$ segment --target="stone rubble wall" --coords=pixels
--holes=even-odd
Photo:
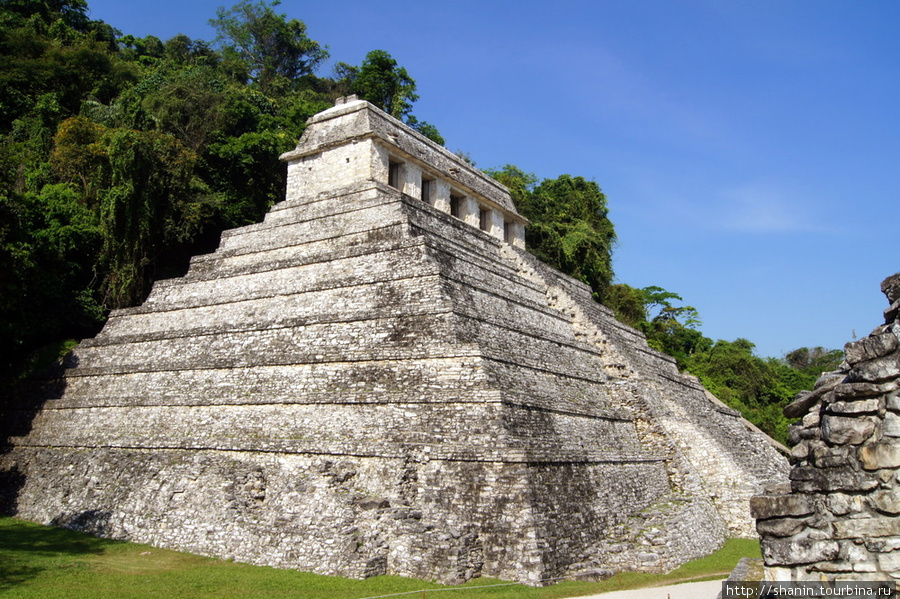
[[[663,571],[713,550],[748,517],[746,487],[735,489],[729,479],[742,479],[749,489],[778,478],[781,458],[742,427],[739,417],[706,398],[697,382],[678,374],[671,359],[649,349],[639,333],[614,321],[608,311],[592,301],[588,288],[548,268],[522,251],[378,180],[351,181],[330,190],[290,195],[257,224],[226,232],[216,253],[195,257],[185,277],[157,282],[142,306],[114,312],[100,335],[79,345],[58,369],[22,388],[19,406],[0,415],[11,435],[0,450],[0,508],[27,519],[124,539],[253,563],[358,577],[390,573],[456,583],[480,575],[538,584],[546,578],[588,572],[606,574],[625,569]],[[429,146],[442,173],[464,172],[469,187],[502,196],[504,190]],[[377,134],[382,142],[403,127],[375,115],[394,129]],[[417,151],[406,138],[397,147],[407,153]],[[327,130],[322,139],[337,144],[336,131]],[[355,106],[350,115],[376,114]]]
[[[737,411],[724,405],[709,394],[695,377],[679,374],[673,358],[650,348],[640,332],[615,320],[610,309],[591,300],[587,287],[550,269],[529,255],[530,266],[541,271],[560,297],[571,298],[568,310],[579,324],[579,335],[590,339],[594,346],[603,348],[609,358],[605,369],[613,376],[639,379],[647,419],[662,427],[666,437],[679,448],[671,454],[685,456],[698,481],[690,490],[712,498],[731,535],[745,537],[755,536],[748,500],[769,481],[783,480],[788,471],[787,462],[771,449],[768,438],[743,419]]]
[[[753,499],[751,505],[760,536],[768,581],[888,581],[900,579],[900,392],[900,272],[885,279],[881,286],[891,305],[885,312],[885,321],[867,337],[845,345],[845,360],[839,370],[821,375],[812,391],[800,394],[785,410],[786,416],[803,419],[790,429],[792,463],[790,488],[774,489]]]

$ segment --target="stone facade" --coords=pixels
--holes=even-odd
[[[525,224],[504,187],[371,105],[351,98],[312,118],[295,151],[288,153],[288,195],[261,222],[224,233],[216,253],[195,257],[185,277],[157,282],[143,306],[114,312],[98,337],[82,342],[58,370],[24,388],[19,409],[0,415],[14,427],[0,458],[7,510],[27,519],[224,558],[358,578],[387,573],[456,582],[482,575],[539,584],[548,578],[590,572],[603,576],[622,569],[661,571],[716,549],[727,535],[752,533],[748,501],[766,483],[785,479],[788,463],[736,413],[709,396],[696,379],[679,375],[672,359],[649,348],[641,334],[615,320],[608,309],[593,302],[588,287],[551,269],[523,250]]]
[[[845,345],[845,360],[839,370],[822,375],[812,391],[801,394],[785,409],[785,415],[803,420],[791,428],[792,464],[790,488],[775,489],[752,499],[751,505],[761,539],[768,581],[892,581],[900,578],[900,390],[900,272],[886,279],[881,286],[891,305],[885,312],[885,322],[864,339]]]

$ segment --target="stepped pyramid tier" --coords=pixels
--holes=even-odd
[[[217,252],[195,257],[185,277],[157,282],[141,307],[115,311],[98,337],[81,342],[56,373],[28,384],[19,408],[1,416],[15,426],[0,456],[6,510],[23,518],[223,558],[353,577],[395,574],[454,582],[484,575],[536,584],[558,577],[625,570],[662,571],[717,549],[727,535],[750,535],[749,498],[769,482],[785,480],[787,462],[734,411],[709,396],[696,379],[679,375],[672,359],[649,348],[640,333],[615,321],[609,310],[592,301],[589,287],[551,269],[524,251],[524,219],[517,213],[506,188],[365,101],[350,98],[311,118],[297,149],[282,156],[288,163],[287,195],[261,223],[224,232]]]

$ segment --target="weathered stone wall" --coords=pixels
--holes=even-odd
[[[887,278],[881,286],[891,305],[885,312],[885,322],[865,338],[845,345],[845,361],[839,370],[822,375],[811,392],[805,392],[784,410],[786,415],[803,420],[791,429],[793,467],[790,474],[790,486],[753,498],[751,504],[761,539],[767,579],[782,581],[888,581],[900,579],[900,448],[900,280],[900,273]]]
[[[784,461],[732,411],[710,400],[695,380],[678,375],[672,360],[648,348],[639,333],[618,323],[592,300],[589,289],[542,264],[510,242],[447,213],[440,202],[423,201],[387,184],[380,148],[422,162],[478,201],[517,223],[508,191],[365,103],[356,102],[314,118],[290,161],[288,196],[259,223],[224,233],[217,252],[194,258],[186,277],[158,282],[142,306],[114,312],[98,337],[82,342],[59,371],[24,388],[22,407],[0,416],[14,428],[0,459],[10,490],[4,500],[21,517],[164,546],[256,563],[358,577],[389,573],[453,582],[484,574],[531,583],[572,573],[636,569],[661,571],[716,549],[728,533],[746,532],[749,495],[784,472]]]

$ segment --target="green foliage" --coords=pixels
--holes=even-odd
[[[63,184],[46,185],[37,193],[0,198],[0,294],[0,333],[5,342],[0,348],[0,378],[15,377],[12,366],[38,347],[68,334],[82,336],[94,331],[102,314],[95,296],[86,290],[94,276],[92,265],[99,254],[100,234],[96,217],[80,202],[80,194],[71,186]]]
[[[609,285],[604,303],[613,310],[617,320],[636,328],[649,317],[643,291],[623,283]]]
[[[707,350],[713,341],[703,336],[699,329],[701,322],[697,310],[691,306],[676,306],[673,301],[682,301],[681,296],[657,286],[651,286],[639,289],[623,284],[611,285],[606,295],[604,303],[612,309],[619,320],[636,328],[645,334],[648,344],[653,348],[675,357],[680,369],[684,369],[690,357],[697,352]]]
[[[196,156],[173,137],[155,132],[144,132],[122,129],[113,129],[106,131],[102,141],[105,151],[104,177],[109,183],[99,195],[99,212],[104,241],[99,262],[106,275],[100,290],[107,306],[116,308],[133,305],[143,299],[152,281],[152,262],[163,246],[174,241],[171,237],[181,216],[180,211],[189,200],[182,195],[189,187]]]
[[[514,165],[508,164],[499,169],[489,169],[484,171],[489,175],[508,188],[510,192],[517,209],[521,212],[522,210],[529,211],[529,204],[532,200],[531,196],[538,179],[534,174],[526,173]]]
[[[525,173],[513,165],[507,165],[500,169],[485,171],[490,175],[509,188],[518,211],[532,222],[526,230],[526,247],[542,261],[591,286],[598,299],[606,296],[613,275],[612,252],[616,237],[613,225],[609,219],[606,199],[596,182],[569,175],[562,175],[555,179],[546,179],[537,185],[534,175]]]
[[[416,83],[408,74],[405,68],[399,66],[389,53],[383,50],[372,50],[366,56],[361,67],[355,70],[351,85],[352,91],[362,99],[367,100],[399,120],[409,116],[413,104],[419,97],[416,93]]]
[[[273,10],[279,3],[244,0],[217,13],[218,46],[180,34],[166,41],[153,36],[121,35],[104,22],[92,20],[85,0],[4,0],[0,5],[0,247],[0,333],[6,341],[0,349],[0,378],[22,367],[24,357],[57,340],[95,335],[107,309],[139,303],[155,278],[182,274],[191,255],[213,250],[222,230],[258,221],[284,193],[286,173],[278,155],[294,147],[309,117],[332,105],[335,97],[349,93],[350,75],[362,68],[352,67],[337,79],[318,78],[312,73],[327,56],[326,48],[307,36],[305,25]],[[407,113],[415,97],[413,79],[395,62],[385,75],[411,87],[396,97],[410,125],[434,139],[441,140],[437,129]],[[366,63],[366,78],[374,66]]]
[[[843,359],[843,352],[840,350],[829,350],[819,346],[812,348],[802,347],[787,353],[784,358],[785,363],[793,369],[806,375],[818,377],[822,373],[834,370],[839,366]]]
[[[408,125],[432,141],[441,145],[445,145],[445,140],[437,128],[437,127],[425,121],[419,121],[414,115],[408,115],[406,123]]]
[[[133,80],[134,72],[127,64],[117,60],[110,46],[110,30],[101,22],[90,21],[84,16],[85,2],[6,2],[0,6],[0,52],[5,62],[0,74],[0,133],[9,132],[15,120],[27,114],[34,104],[34,99],[48,93],[53,93],[65,116],[76,114],[84,97],[90,95],[105,100],[113,97]]]
[[[389,53],[383,50],[371,50],[366,56],[362,65],[358,67],[339,62],[335,67],[335,74],[338,79],[339,88],[345,92],[356,94],[361,99],[368,101],[440,145],[444,145],[445,141],[435,126],[419,119],[411,114],[412,104],[420,97],[416,93],[416,82],[408,73]]]
[[[272,9],[281,3],[276,1],[270,4],[260,1],[243,0],[230,9],[218,8],[216,19],[211,19],[210,23],[219,33],[218,40],[222,47],[226,61],[239,64],[248,78],[264,92],[274,91],[281,86],[290,87],[299,77],[312,74],[320,63],[328,56],[327,50],[306,36],[306,24],[296,19],[287,20],[286,15],[277,13]]]

